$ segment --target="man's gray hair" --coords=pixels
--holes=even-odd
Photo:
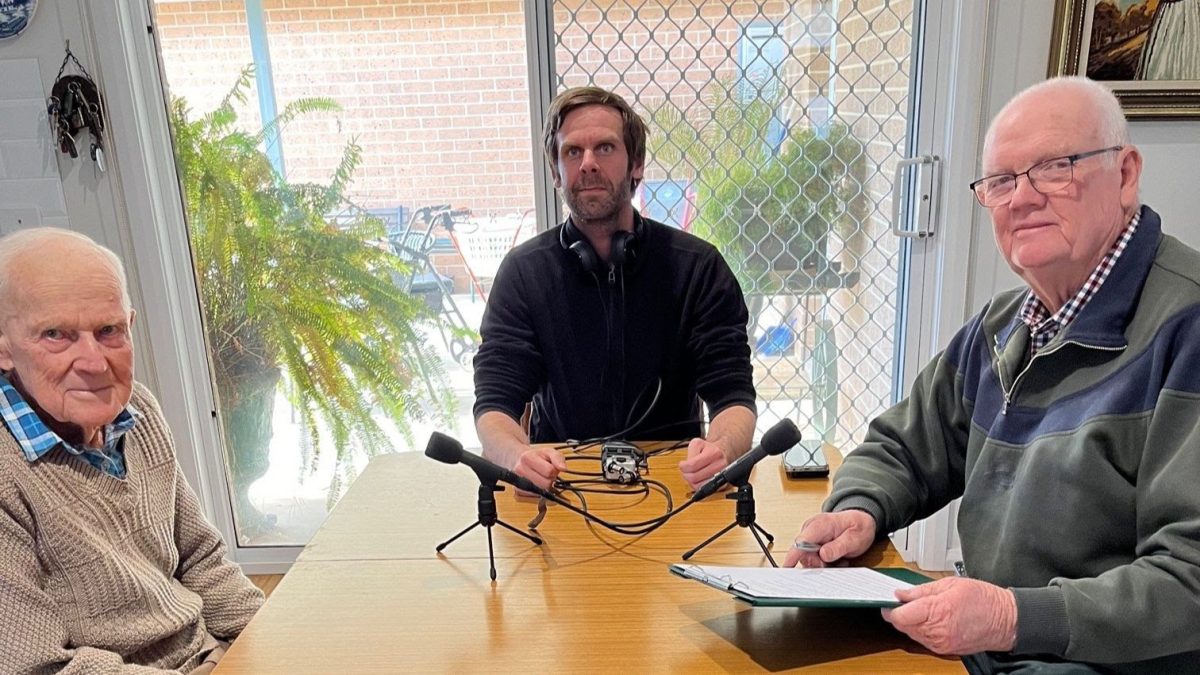
[[[50,227],[40,227],[17,231],[0,237],[0,317],[6,316],[5,307],[10,304],[9,294],[15,290],[11,286],[15,263],[22,256],[52,247],[56,243],[72,243],[89,248],[97,254],[102,263],[108,266],[120,285],[122,306],[126,311],[132,308],[127,286],[127,279],[124,266],[115,253],[85,235],[66,229]],[[64,270],[64,274],[69,274],[70,270]]]
[[[1038,83],[1022,91],[1009,101],[994,119],[1000,119],[1007,110],[1031,96],[1047,93],[1078,93],[1089,99],[1098,125],[1096,130],[1099,142],[1104,146],[1127,145],[1131,143],[1128,122],[1117,98],[1110,88],[1098,82],[1082,76],[1062,76],[1048,79]],[[994,123],[989,127],[985,141],[985,148],[990,147],[993,139]],[[1113,161],[1116,157],[1110,156],[1109,161]]]

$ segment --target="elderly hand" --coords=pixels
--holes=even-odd
[[[904,604],[896,608],[882,610],[883,618],[910,637],[935,653],[945,655],[964,655],[987,651],[1011,651],[1015,644],[1017,615],[1015,597],[1010,590],[981,581],[957,577],[948,577],[897,592],[897,596]]]
[[[871,515],[861,510],[852,509],[833,513],[822,513],[806,520],[795,540],[820,545],[820,549],[814,552],[791,548],[782,564],[786,567],[794,567],[798,564],[804,567],[823,567],[840,559],[855,557],[864,554],[874,541],[876,534],[876,523]]]
[[[559,473],[566,470],[566,462],[561,452],[552,448],[544,447],[536,447],[525,451],[519,457],[513,469],[515,473],[528,479],[544,490],[549,490]],[[521,495],[532,496],[524,491],[517,490]]]
[[[679,468],[685,479],[693,489],[697,488],[706,483],[717,473],[728,465],[728,459],[721,447],[714,443],[701,438],[693,438],[689,444],[687,450],[687,458],[679,463]]]

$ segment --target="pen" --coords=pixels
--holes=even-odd
[[[821,549],[821,544],[816,544],[801,540],[797,540],[792,543],[792,548],[795,549],[808,552],[817,552]]]

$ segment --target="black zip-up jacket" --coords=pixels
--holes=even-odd
[[[701,435],[700,398],[707,404],[711,417],[732,404],[756,409],[747,329],[748,313],[739,285],[725,261],[711,243],[636,214],[639,221],[631,258],[621,267],[604,266],[597,274],[587,273],[574,253],[564,248],[559,225],[512,250],[499,266],[480,328],[482,344],[474,359],[475,417],[496,409],[519,421],[526,402],[532,401],[531,443],[590,438],[620,433],[646,414],[637,428],[621,435],[629,439],[683,439]],[[659,380],[662,390],[648,414]]]

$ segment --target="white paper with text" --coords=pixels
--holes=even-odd
[[[759,598],[790,598],[820,600],[886,602],[896,602],[895,590],[911,588],[912,584],[892,578],[869,568],[788,568],[691,566],[681,566],[686,575],[714,586],[716,581],[722,586]]]

